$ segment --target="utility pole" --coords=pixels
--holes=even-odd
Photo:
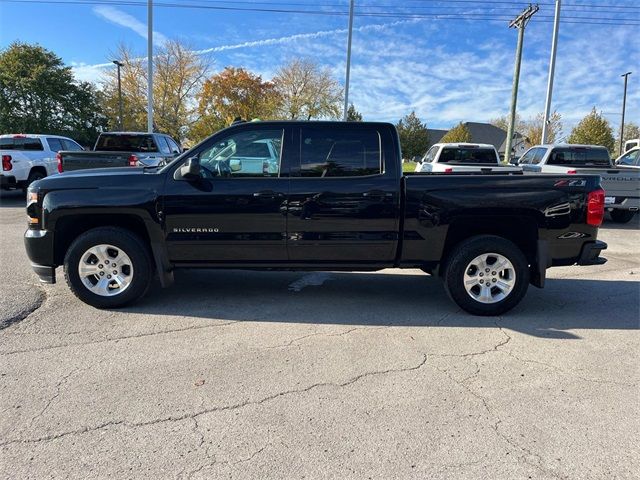
[[[520,15],[510,22],[509,28],[518,28],[518,39],[517,43],[515,67],[512,90],[511,106],[509,123],[507,135],[504,161],[508,164],[511,156],[512,141],[515,129],[515,122],[517,99],[522,52],[524,33],[526,25],[531,18],[539,9],[538,5],[532,5],[530,4]]]
[[[351,50],[352,40],[353,21],[354,13],[354,0],[350,0],[349,20],[348,33],[347,55],[346,68],[345,95],[343,116],[343,120],[347,122],[348,108],[348,97],[349,93],[350,73]]]
[[[147,129],[148,133],[153,133],[153,0],[148,0],[148,64],[147,73],[148,79],[147,94],[148,98],[147,119]]]
[[[620,138],[619,155],[622,155],[623,151],[624,137],[624,122],[625,118],[626,100],[627,88],[628,76],[633,72],[628,72],[620,76],[624,77],[624,92],[623,96],[622,115],[620,131]]]
[[[121,69],[124,65],[123,63],[117,60],[113,60],[113,62],[117,67],[118,90],[119,100],[119,130],[123,132],[123,102],[121,82]]]
[[[561,0],[555,0],[555,11],[550,63],[547,90],[542,133],[542,144],[547,144],[548,130],[550,122],[550,110],[551,106],[554,77],[557,46],[558,37],[561,6]]]

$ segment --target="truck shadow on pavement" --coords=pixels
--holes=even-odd
[[[501,317],[474,317],[459,309],[448,297],[440,280],[423,274],[402,273],[282,272],[225,271],[196,270],[177,272],[175,285],[166,290],[155,285],[144,300],[123,310],[128,312],[164,316],[183,316],[216,320],[345,325],[357,326],[440,327],[503,327],[538,337],[561,339],[580,339],[578,335],[568,330],[593,329],[610,329],[633,330],[640,329],[640,283],[636,281],[616,281],[573,279],[549,279],[544,290],[532,287],[520,305]]]

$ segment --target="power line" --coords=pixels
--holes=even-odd
[[[506,14],[493,14],[489,12],[448,12],[417,13],[385,12],[357,12],[354,16],[365,17],[415,19],[427,18],[441,20],[469,20],[502,21],[509,20]],[[304,14],[330,16],[348,16],[348,11],[271,8],[247,7],[237,7],[214,5],[183,4],[163,2],[157,2],[156,7],[216,10],[242,12]],[[147,3],[129,0],[4,0],[0,1],[7,3],[76,5],[143,6]],[[640,20],[625,18],[582,16],[565,16],[563,23],[602,25],[631,26],[640,25]],[[548,23],[553,22],[553,15],[539,15],[537,22]]]

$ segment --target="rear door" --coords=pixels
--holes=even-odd
[[[254,123],[234,128],[231,132],[221,132],[199,147],[190,152],[190,156],[199,158],[203,175],[197,180],[176,179],[175,174],[168,175],[164,199],[166,241],[171,261],[184,265],[192,263],[265,265],[263,264],[287,262],[286,235],[286,205],[289,183],[286,170],[282,166],[287,149],[282,146],[291,140],[291,127]],[[269,142],[277,148],[278,159],[273,168],[255,169],[253,163],[245,164],[244,160],[246,151],[255,152],[265,142]],[[271,160],[270,154],[265,154],[260,163],[267,165]],[[181,165],[176,165],[173,172]]]
[[[399,210],[399,180],[393,163],[395,159],[390,130],[381,126],[354,123],[346,125],[309,123],[299,126],[295,135],[297,159],[291,173],[291,182],[288,200],[288,247],[290,260],[294,262],[316,264],[392,264],[396,253]]]

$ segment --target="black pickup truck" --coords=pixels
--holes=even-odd
[[[119,307],[143,296],[156,274],[163,287],[172,284],[174,270],[182,268],[216,268],[372,271],[391,267],[416,268],[441,277],[451,298],[466,311],[480,315],[498,315],[511,309],[524,297],[529,283],[542,288],[548,266],[591,265],[607,261],[598,255],[607,245],[595,239],[604,214],[604,194],[597,175],[456,174],[402,174],[399,138],[391,123],[295,122],[240,123],[218,132],[162,168],[105,169],[71,172],[42,179],[29,187],[27,203],[29,226],[24,239],[33,268],[43,282],[55,283],[55,268],[63,264],[67,283],[79,299],[98,308]]]

